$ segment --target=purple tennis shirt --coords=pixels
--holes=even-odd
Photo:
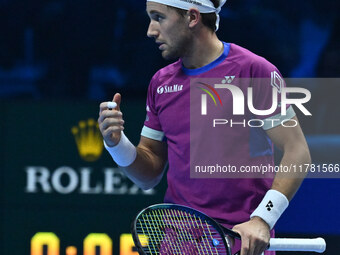
[[[199,142],[195,148],[190,143],[191,132],[195,132],[195,137],[203,137],[208,136],[204,128],[190,126],[192,105],[190,94],[193,80],[209,78],[218,78],[221,82],[234,84],[240,78],[268,78],[270,84],[254,85],[262,87],[254,93],[254,106],[258,109],[270,109],[272,104],[272,88],[277,85],[276,80],[283,81],[277,68],[266,60],[235,44],[224,43],[224,51],[222,55],[210,64],[198,69],[187,69],[183,67],[181,60],[167,66],[156,73],[153,77],[148,88],[147,103],[147,115],[141,135],[148,138],[166,142],[168,146],[168,158],[169,166],[167,174],[168,187],[165,195],[164,202],[174,203],[192,207],[205,213],[227,227],[247,221],[273,183],[273,176],[265,176],[266,178],[221,178],[191,178],[190,171],[194,155],[200,155],[192,152],[198,150]],[[226,143],[224,147],[225,151],[224,163],[232,162],[236,166],[260,164],[261,163],[273,165],[273,146],[266,134],[265,130],[273,128],[267,124],[274,122],[267,121],[262,128],[240,127],[226,128],[225,135],[216,142]],[[267,116],[252,116],[249,111],[245,111],[245,118],[268,119],[273,118],[282,120],[281,112],[279,106],[275,111]],[[285,118],[292,118],[295,114],[289,105]],[[232,118],[232,111],[225,110],[226,119]],[[232,100],[226,103],[222,97],[224,107],[232,107]],[[245,93],[249,86],[244,84],[239,88]],[[215,151],[209,150],[206,155],[213,155]]]

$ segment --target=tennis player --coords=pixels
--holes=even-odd
[[[122,98],[120,94],[115,94],[112,102],[104,102],[100,104],[99,125],[107,149],[115,161],[132,181],[144,189],[149,189],[158,184],[163,175],[165,166],[169,164],[167,175],[168,186],[164,202],[180,204],[192,207],[205,213],[227,227],[231,227],[242,236],[241,255],[259,255],[265,250],[270,238],[274,236],[274,226],[300,186],[303,178],[287,178],[279,172],[272,178],[212,179],[190,179],[190,79],[195,78],[212,78],[229,76],[233,79],[246,78],[269,78],[273,75],[282,79],[279,70],[265,59],[235,44],[220,41],[216,34],[219,24],[219,13],[226,0],[147,0],[147,13],[151,20],[146,35],[154,39],[164,59],[173,59],[175,62],[158,71],[153,77],[148,88],[147,103],[147,117],[142,130],[139,144],[136,148],[123,133],[124,121],[120,106]],[[299,125],[287,128],[277,121],[275,125],[265,125],[255,133],[251,127],[229,129],[225,136],[229,142],[225,145],[226,161],[249,165],[263,163],[273,164],[273,143],[283,151],[282,166],[310,163],[309,151],[302,131]],[[261,87],[261,92],[254,101],[262,110],[271,108],[272,84],[266,84]],[[292,119],[298,123],[293,108],[288,105],[286,115],[282,117],[279,109],[272,114],[263,117],[267,123],[274,123],[273,119]],[[265,254],[275,254],[266,250]],[[201,132],[198,126],[196,132]]]

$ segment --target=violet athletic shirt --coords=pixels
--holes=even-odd
[[[268,77],[270,82],[271,76],[281,76],[276,67],[263,58],[258,56],[243,48],[234,44],[224,43],[224,53],[213,62],[201,68],[195,69],[187,69],[183,67],[181,60],[167,66],[156,73],[153,77],[148,88],[147,103],[147,115],[141,135],[148,138],[160,141],[166,141],[168,146],[168,154],[169,168],[167,174],[168,188],[163,202],[175,203],[192,207],[205,213],[227,227],[235,225],[249,220],[250,215],[257,207],[272,184],[273,178],[233,179],[226,178],[222,179],[200,179],[190,178],[190,79],[195,78],[212,78],[221,77],[221,80],[228,76],[232,79],[256,77],[261,78]],[[225,161],[238,162],[242,165],[251,165],[255,162],[261,162],[273,164],[273,150],[272,145],[264,130],[270,128],[266,125],[254,132],[251,128],[233,128],[233,132],[238,132],[227,136],[230,144],[239,144],[236,148],[226,145],[226,150],[230,150]],[[258,109],[270,109],[272,100],[266,99],[272,95],[272,87],[269,83],[268,86],[263,86],[258,102],[254,102]],[[273,117],[277,119],[282,119],[280,108],[269,116],[262,117],[262,119]],[[296,114],[289,105],[285,119],[291,118]],[[199,127],[196,132],[200,132]],[[240,143],[243,138],[244,142]]]

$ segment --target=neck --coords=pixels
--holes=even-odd
[[[218,58],[223,52],[224,48],[223,44],[217,37],[215,33],[208,32],[198,36],[192,40],[192,43],[190,48],[182,58],[182,62],[184,66],[189,69],[194,69],[202,67],[212,62]]]

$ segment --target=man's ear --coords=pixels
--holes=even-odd
[[[189,25],[189,28],[194,28],[201,20],[201,15],[198,9],[194,8],[190,8],[187,12]]]

